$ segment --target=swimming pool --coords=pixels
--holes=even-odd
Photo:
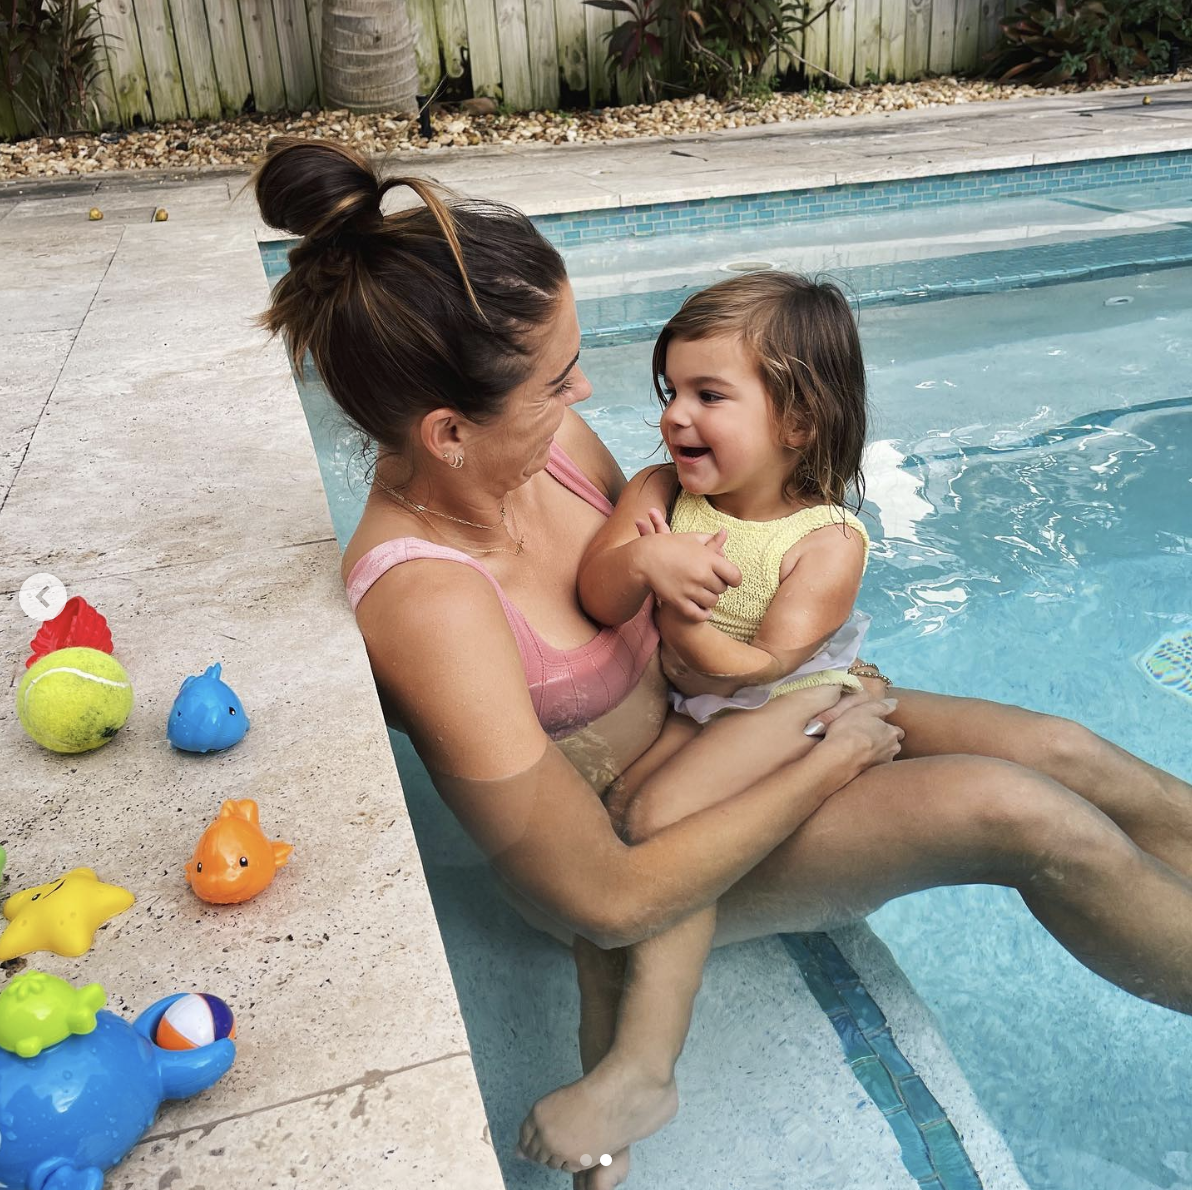
[[[1139,755],[1188,778],[1192,703],[1158,687],[1139,662],[1159,637],[1192,628],[1192,408],[1186,379],[1192,355],[1192,254],[1192,180],[882,215],[853,215],[759,233],[719,232],[567,251],[587,337],[583,363],[597,394],[581,409],[629,472],[654,457],[656,412],[649,384],[649,326],[671,312],[683,289],[724,275],[723,266],[758,257],[785,267],[840,270],[854,292],[879,294],[860,309],[874,414],[867,468],[874,553],[860,604],[874,616],[871,653],[901,684],[1019,703],[1075,717]],[[1192,1024],[1125,995],[1084,970],[1045,935],[1011,892],[980,886],[919,894],[888,905],[869,920],[935,1019],[971,1087],[1031,1186],[1056,1190],[1124,1190],[1192,1185],[1192,1119],[1180,1075],[1192,1066]],[[905,1140],[851,1155],[846,1169],[826,1138],[865,1106],[862,1086],[850,1078],[808,1096],[792,1057],[819,1026],[793,991],[797,972],[778,944],[758,943],[714,955],[681,1074],[685,1106],[676,1124],[637,1147],[639,1173],[629,1185],[688,1187],[693,1166],[702,1185],[731,1187],[907,1185]],[[520,1117],[537,1094],[574,1075],[574,995],[565,954],[525,929],[493,895],[480,856],[441,806],[401,736],[394,743],[496,1140],[510,1187],[561,1186],[561,1176],[508,1159]],[[354,446],[313,390],[304,394],[340,543],[351,535],[364,493]],[[998,254],[1027,251],[1039,275],[1025,289]],[[915,1175],[911,1185],[972,1184]],[[865,289],[865,268],[892,282]]]

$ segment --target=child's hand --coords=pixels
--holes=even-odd
[[[715,534],[672,533],[662,512],[651,508],[647,518],[635,521],[642,541],[651,544],[638,555],[642,578],[653,591],[657,600],[685,619],[696,623],[706,621],[720,596],[727,587],[739,585],[741,578],[740,570],[722,553],[727,531],[722,529]]]

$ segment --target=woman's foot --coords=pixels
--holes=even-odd
[[[591,1170],[573,1175],[573,1190],[613,1190],[627,1180],[630,1166],[630,1150],[626,1148],[612,1155],[610,1165],[604,1166],[598,1164]]]
[[[678,1092],[673,1076],[665,1080],[651,1078],[639,1069],[605,1059],[585,1077],[538,1100],[522,1125],[518,1152],[529,1159],[574,1173],[588,1170],[595,1174],[601,1154],[619,1154],[632,1143],[651,1135],[674,1118],[678,1108]],[[602,1190],[618,1182],[599,1180],[593,1184]]]

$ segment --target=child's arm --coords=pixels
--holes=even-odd
[[[722,591],[740,582],[740,571],[720,552],[724,536],[692,533],[643,536],[636,523],[648,518],[650,508],[666,507],[677,485],[673,465],[660,465],[642,471],[627,483],[610,518],[594,537],[580,563],[577,582],[580,601],[586,613],[599,623],[614,625],[631,620],[651,593],[692,617],[706,617]]]
[[[859,534],[847,527],[832,525],[814,531],[793,547],[783,565],[787,571],[752,642],[740,643],[708,623],[682,616],[673,605],[659,609],[657,621],[664,643],[680,664],[669,677],[685,693],[731,694],[743,686],[762,685],[791,673],[818,651],[851,614],[860,585],[864,562],[864,546]]]

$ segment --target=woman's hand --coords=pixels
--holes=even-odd
[[[848,780],[872,766],[893,761],[900,750],[904,733],[902,729],[886,722],[886,717],[897,708],[897,699],[872,699],[864,694],[850,694],[840,699],[835,706],[823,712],[817,719],[825,725],[824,742],[849,748],[853,756],[855,769]]]
[[[706,622],[720,595],[730,586],[738,586],[741,580],[741,571],[722,553],[727,531],[722,529],[715,534],[689,533],[672,534],[662,511],[651,507],[647,517],[635,521],[643,548],[639,551],[637,561],[642,580],[654,593],[656,598],[685,619],[698,623]]]

